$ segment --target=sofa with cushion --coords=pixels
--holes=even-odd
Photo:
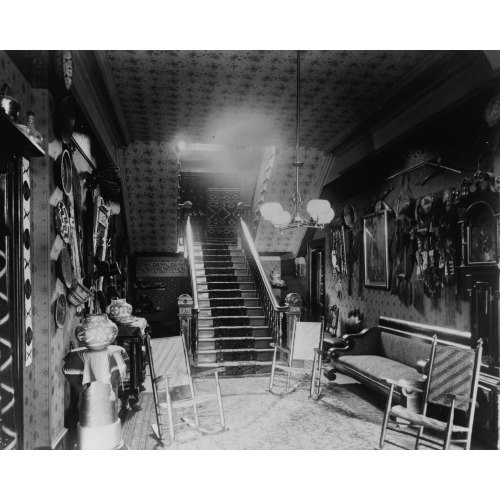
[[[333,380],[336,372],[343,373],[381,392],[388,393],[390,384],[385,379],[399,380],[403,379],[417,386],[421,385],[430,354],[432,337],[436,334],[440,341],[463,345],[470,342],[470,333],[451,329],[426,325],[380,316],[378,326],[367,328],[356,334],[347,334],[333,342],[328,351],[332,368],[326,373],[328,379]],[[395,397],[401,397],[401,393],[397,393]]]

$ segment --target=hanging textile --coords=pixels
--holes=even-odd
[[[332,249],[331,254],[333,273],[336,280],[335,288],[336,290],[338,299],[341,300],[343,293],[343,278],[347,273],[346,253],[345,244],[345,236],[344,227],[332,230]]]
[[[237,241],[238,231],[238,204],[241,200],[239,188],[208,188],[208,202],[207,239]]]

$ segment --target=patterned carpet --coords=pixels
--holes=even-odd
[[[229,378],[220,380],[227,427],[226,431],[213,435],[204,435],[190,429],[179,433],[173,446],[167,434],[162,445],[154,436],[151,425],[155,420],[152,392],[141,392],[141,411],[135,413],[129,412],[124,420],[122,434],[128,450],[353,450],[377,450],[383,410],[383,400],[371,391],[341,374],[337,381],[326,383],[321,397],[317,400],[309,398],[307,379],[295,392],[283,397],[276,396],[267,392],[268,377]],[[411,444],[398,437],[398,441],[403,447],[387,443],[383,449],[411,449]]]

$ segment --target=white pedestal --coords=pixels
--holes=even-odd
[[[121,423],[119,418],[113,423],[108,425],[88,427],[81,426],[79,422],[77,425],[77,431],[79,450],[109,450],[117,448],[121,445]]]

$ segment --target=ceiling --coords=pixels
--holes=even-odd
[[[295,145],[296,81],[296,51],[161,51],[106,51],[118,95],[132,140],[170,142],[179,139],[199,143],[212,143],[233,146]],[[369,106],[380,98],[430,53],[423,51],[301,51],[301,146],[322,149],[326,143],[358,117]]]
[[[274,164],[265,197],[288,204],[293,189],[295,170],[290,167],[294,157],[296,125],[296,85],[297,67],[295,51],[104,51],[131,143],[125,151],[124,190],[129,216],[128,223],[132,249],[139,252],[171,252],[176,250],[176,233],[172,230],[177,208],[175,192],[178,156],[174,146],[181,140],[188,144],[210,145],[218,151],[208,151],[202,147],[193,152],[183,151],[180,155],[183,170],[254,171],[252,182],[259,177],[263,147],[275,146],[280,154]],[[303,198],[318,196],[322,186],[317,183],[326,178],[324,168],[330,168],[324,153],[325,145],[352,125],[367,109],[371,108],[420,65],[434,54],[429,51],[344,51],[301,51],[301,131],[300,138],[301,154],[305,162],[300,181]],[[262,228],[257,233],[257,249],[268,252],[289,252],[298,247],[300,235],[291,233],[285,237],[271,227]]]

